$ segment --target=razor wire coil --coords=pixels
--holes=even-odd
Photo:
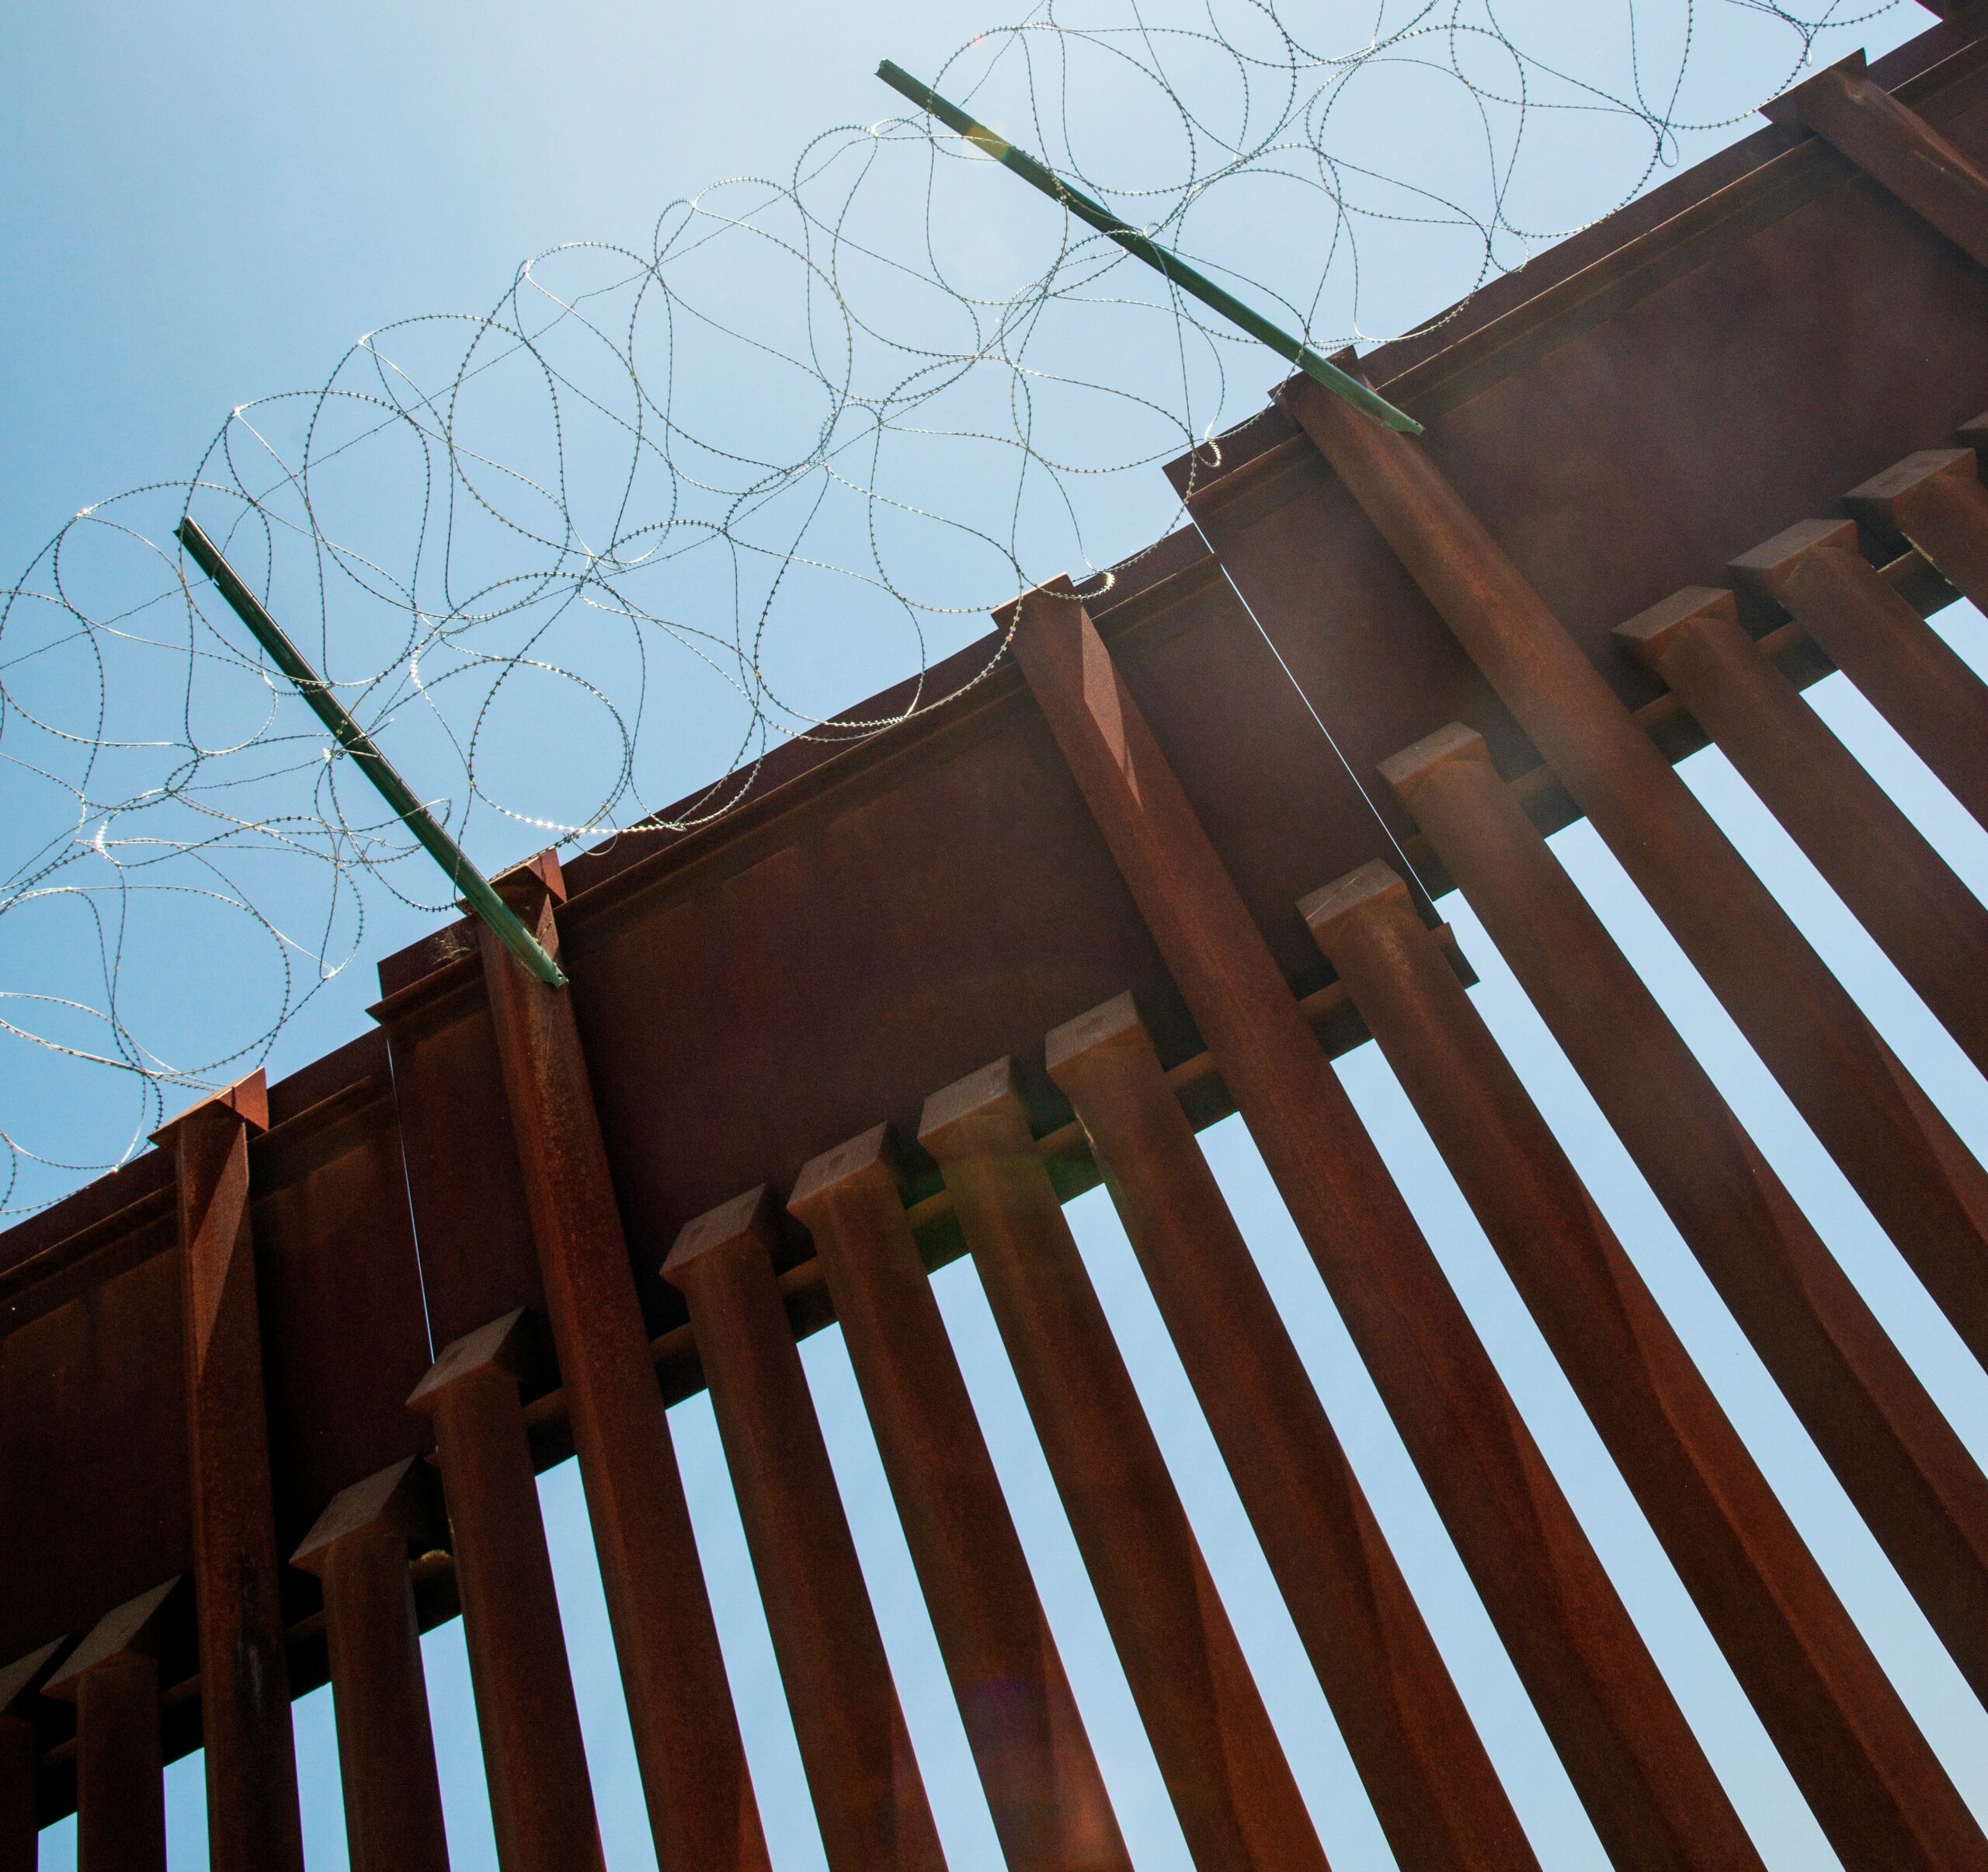
[[[13,803],[0,881],[0,1040],[25,1091],[1,1119],[0,1214],[34,1208],[133,1155],[173,1108],[265,1061],[283,1029],[367,949],[369,899],[445,910],[448,886],[273,671],[172,538],[182,514],[196,518],[462,844],[503,864],[537,847],[691,833],[750,798],[776,746],[873,736],[968,692],[1000,665],[1006,642],[989,614],[1055,572],[1097,575],[1181,517],[1155,467],[1183,457],[1190,477],[1218,466],[1222,430],[1253,411],[1281,366],[923,117],[895,113],[812,137],[784,179],[732,178],[664,208],[647,247],[576,241],[527,260],[487,311],[408,318],[362,336],[318,386],[260,397],[231,411],[189,472],[100,501],[67,522],[0,598],[0,761]],[[1278,0],[1046,0],[1017,24],[978,35],[925,77],[1326,353],[1452,318],[1484,284],[1625,202],[1901,1],[1854,11],[1754,0],[1626,0],[1608,24],[1570,33],[1541,0],[1382,0],[1336,37]],[[191,941],[207,959],[208,996],[164,990],[150,958]],[[908,686],[880,713],[847,704],[900,677]],[[56,1149],[55,1131],[93,1137],[89,1151]]]

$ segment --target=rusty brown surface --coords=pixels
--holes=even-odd
[[[1898,1248],[1970,1346],[1988,1348],[1988,1291],[1976,1278],[1988,1236],[1988,1174],[1899,1064],[1852,998],[1698,800],[1643,733],[1570,632],[1427,450],[1371,423],[1352,423],[1349,406],[1305,382],[1290,391],[1292,410],[1465,650],[1525,725],[1527,732]],[[1897,603],[1889,586],[1829,532],[1811,540],[1805,522],[1790,583],[1851,576],[1830,561],[1861,567],[1883,600]],[[1788,560],[1779,547],[1750,556],[1767,580]]]
[[[55,1706],[42,1695],[43,1687],[66,1647],[64,1641],[55,1639],[0,1669],[0,1872],[36,1872],[38,1860],[40,1762],[51,1726],[43,1717]]]
[[[1977,819],[1988,825],[1988,684],[1881,579],[1855,547],[1854,527],[1846,523],[1802,523],[1735,559],[1731,570],[1740,583],[1789,612]]]
[[[0,1655],[89,1626],[96,1615],[167,1573],[191,1568],[184,1345],[169,1151],[154,1150],[81,1195],[78,1227],[65,1235],[48,1227],[51,1212],[24,1227],[37,1254],[64,1264],[21,1296],[23,1321],[0,1338],[0,1429],[9,1459],[0,1466],[0,1521],[36,1528],[37,1561],[0,1592]],[[339,1488],[429,1443],[426,1426],[405,1410],[405,1397],[430,1360],[384,1035],[366,1035],[269,1089],[270,1130],[249,1146],[278,1543],[292,1545]],[[293,1614],[309,1608],[295,1592],[285,1583]]]
[[[809,1162],[791,1193],[791,1209],[812,1234],[1004,1855],[1013,1872],[1128,1872],[1130,1862],[907,1217],[885,1128],[878,1126]]]
[[[77,1853],[78,1872],[167,1872],[160,1689],[162,1675],[176,1675],[186,1666],[191,1636],[188,1583],[181,1575],[155,1587],[109,1611],[85,1634],[48,1679],[44,1693],[73,1703],[76,1709]]]
[[[154,1137],[175,1152],[187,1407],[192,1541],[200,1649],[209,1855],[216,1872],[302,1872],[303,1855],[274,1519],[249,1162],[250,1139],[269,1129],[268,1088],[259,1071],[180,1115]]]
[[[520,1401],[519,1373],[533,1362],[533,1334],[527,1317],[514,1313],[447,1346],[408,1401],[434,1423],[498,1859],[506,1872],[600,1872],[603,1863],[589,1775]]]
[[[1013,687],[998,675],[963,707],[867,749],[788,749],[734,821],[569,865],[574,899],[562,920],[584,1041],[600,1073],[603,1127],[631,1232],[668,1232],[734,1188],[790,1178],[799,1158],[885,1116],[902,1129],[929,1086],[1130,985],[1149,1003],[1168,1058],[1183,1044],[1179,1004],[1098,868]],[[1604,318],[1594,293],[1477,360],[1468,397],[1434,424],[1430,440],[1527,565],[1539,561],[1613,679],[1642,701],[1656,690],[1606,636],[1613,624],[1744,548],[1749,513],[1777,526],[1896,458],[1899,436],[1938,441],[1988,399],[1988,287],[1947,244],[1816,151],[1767,130],[1729,189],[1763,192],[1774,216],[1756,224],[1713,190],[1685,259],[1590,261],[1611,277]],[[1305,888],[1295,852],[1345,868],[1385,851],[1361,800],[1206,560],[1183,540],[1098,604],[1098,621],[1280,962],[1302,990],[1322,979],[1284,907]],[[1519,766],[1531,758],[1508,717],[1316,464],[1282,446],[1204,482],[1196,513],[1253,603],[1261,572],[1284,580],[1305,630],[1272,630],[1359,772],[1449,719],[1479,722]],[[1737,371],[1705,331],[1772,325],[1777,349]],[[1887,298],[1829,292],[1847,247],[1870,256]],[[653,1039],[716,1068],[697,1091],[649,1069]],[[443,942],[394,961],[389,982],[411,979],[450,952]],[[1498,321],[1487,304],[1456,340],[1482,352]],[[810,905],[804,939],[788,941],[782,900]],[[975,1011],[963,983],[1001,982],[997,1005]],[[1971,93],[1966,56],[1931,104]],[[1829,386],[1846,380],[1868,386],[1850,411]],[[1660,221],[1643,238],[1669,253],[1679,236]],[[680,1316],[648,1291],[652,1330]],[[700,1148],[659,1147],[690,1123]],[[1572,290],[1546,276],[1537,298]],[[1112,955],[1115,977],[1086,965]]]
[[[388,1042],[406,1181],[433,1347],[437,1348],[520,1306],[543,1309],[544,1295],[488,1006],[476,967],[473,934],[459,929],[467,941],[464,962],[439,993],[421,981],[388,997],[374,1009]]]
[[[1016,638],[1017,655],[1224,1075],[1252,1137],[1611,1857],[1637,1867],[1737,1867],[1758,1863],[1740,1824],[1552,1475],[1289,990],[1097,632],[1066,584],[1030,593]]]
[[[1536,1860],[1401,1572],[1128,996],[1121,996],[1051,1033],[1046,1045],[1049,1073],[1071,1098],[1103,1166],[1110,1195],[1398,1862],[1419,1868],[1534,1868]]]
[[[773,1209],[763,1186],[686,1224],[662,1267],[665,1278],[686,1296],[826,1858],[832,1872],[943,1872],[944,1859],[801,1362],[782,1307],[772,1265]]]
[[[1034,1150],[1010,1063],[1003,1060],[934,1093],[926,1105],[919,1140],[940,1164],[965,1239],[1195,1866],[1203,1872],[1248,1872],[1260,1866],[1325,1870],[1325,1855],[1044,1167]]]
[[[1652,197],[1674,211],[1643,235],[1639,266],[1626,249],[1544,281],[1500,320],[1480,300],[1460,331],[1375,352],[1362,367],[1391,399],[1430,423],[1425,451],[1618,695],[1634,707],[1658,687],[1608,636],[1614,625],[1684,585],[1722,583],[1728,561],[1795,520],[1835,510],[1843,492],[1914,449],[1941,446],[1988,398],[1988,276],[1872,185],[1851,179],[1775,200],[1776,217],[1707,251],[1708,232],[1733,235],[1742,195],[1767,200],[1784,172],[1816,172],[1827,155],[1812,144],[1771,155],[1749,176],[1691,202],[1697,170]],[[1478,728],[1508,774],[1535,759],[1518,727],[1390,555],[1377,553],[1347,490],[1303,445],[1293,419],[1280,409],[1223,443],[1235,467],[1212,479],[1201,469],[1194,514],[1359,773],[1451,720]],[[1988,110],[1978,100],[1977,46],[1935,99],[1958,107],[1942,127],[1965,147],[1988,149]],[[1753,346],[1738,336],[1771,329],[1777,339]],[[1839,270],[1855,252],[1854,285]],[[1498,289],[1509,297],[1532,269]]]
[[[405,1399],[431,1362],[420,1265],[409,1212],[387,1034],[377,1030],[269,1088],[271,1130],[250,1147],[256,1253],[279,1550],[289,1552],[335,1494],[353,1481],[430,1446],[426,1426],[405,1408]]]
[[[1671,687],[1978,1068],[1988,1070],[1988,908],[1961,881],[1885,790],[1753,643],[1740,625],[1733,594],[1711,588],[1691,587],[1618,627],[1618,634]]]
[[[1774,120],[1800,127],[1820,136],[1978,263],[1988,264],[1988,174],[1920,115],[1868,77],[1861,51],[1818,74],[1767,107]]]
[[[680,1327],[681,1304],[653,1275],[654,1250],[689,1217],[757,1181],[787,1188],[809,1157],[887,1118],[907,1132],[928,1089],[1003,1053],[1028,1056],[1044,1032],[1121,990],[1137,993],[1170,1070],[1197,1056],[1201,1042],[1013,670],[901,732],[853,747],[798,743],[770,759],[742,809],[700,833],[630,837],[572,863],[561,927],[606,1155],[649,1334]],[[1365,360],[1389,397],[1430,423],[1427,450],[1622,700],[1662,708],[1666,697],[1609,636],[1612,626],[1854,489],[1988,405],[1988,280],[1949,241],[1817,137],[1770,127],[1481,294],[1458,317]],[[273,1131],[252,1150],[277,1528],[292,1540],[338,1490],[425,1445],[402,1403],[428,1352],[422,1288],[439,1344],[543,1296],[472,931],[456,924],[382,966],[384,1028],[272,1088]],[[0,1519],[33,1535],[0,1601],[0,1656],[19,1655],[191,1562],[168,1161],[156,1152],[0,1238]],[[1388,854],[1387,842],[1195,534],[1183,531],[1095,593],[1098,625],[1288,983],[1310,994],[1326,979],[1288,906],[1319,879]],[[1455,719],[1482,728],[1508,773],[1536,766],[1538,753],[1281,408],[1224,437],[1222,472],[1201,471],[1196,514],[1364,781],[1395,751]],[[1936,27],[1872,70],[1969,160],[1988,152],[1984,46],[1956,23]],[[985,659],[985,640],[932,673],[940,690]],[[1374,787],[1404,837],[1408,819]]]
[[[1845,1863],[1946,1868],[1988,1867],[1988,1842],[1605,1220],[1417,915],[1404,882],[1388,866],[1375,863],[1326,887],[1301,906],[1309,926],[1361,1007],[1395,1074],[1833,1846]]]
[[[655,1373],[570,993],[528,976],[492,930],[479,925],[481,967],[551,1330],[656,1851],[663,1872],[764,1872],[766,1849],[662,1401]],[[565,893],[556,858],[548,851],[499,884],[548,955],[561,953],[554,908]]]
[[[1709,1077],[1497,775],[1480,738],[1458,726],[1430,738],[1388,764],[1386,778],[1424,828],[1541,1017],[1977,1693],[1988,1693],[1988,1479],[1722,1098]]]
[[[449,1858],[409,1561],[411,1544],[426,1549],[445,1535],[434,1471],[419,1458],[408,1458],[339,1493],[291,1557],[290,1564],[317,1576],[322,1584],[349,1872],[448,1872]]]
[[[77,1714],[78,1872],[167,1872],[158,1665],[151,1657],[124,1656],[107,1661],[78,1679],[72,1689]]]
[[[1971,448],[1920,451],[1845,495],[1845,505],[1868,530],[1907,540],[1979,609],[1988,599],[1988,491],[1980,484],[1977,453]]]
[[[169,1212],[154,1216],[144,1230],[150,1256],[0,1340],[0,1525],[32,1533],[32,1545],[9,1556],[7,1592],[0,1594],[0,1651],[12,1656],[61,1633],[87,1630],[110,1608],[192,1563],[179,1275]]]

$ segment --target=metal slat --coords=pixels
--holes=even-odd
[[[1300,913],[1354,996],[1387,1059],[1830,1842],[1845,1863],[1950,1872],[1988,1867],[1988,1842],[1670,1326],[1416,915],[1404,882],[1375,863],[1305,899]]]
[[[1049,1035],[1048,1071],[1071,1100],[1102,1164],[1112,1199],[1397,1861],[1420,1872],[1536,1867],[1534,1854],[1208,1163],[1129,996],[1119,997]]]
[[[803,1368],[781,1305],[773,1267],[770,1201],[763,1186],[686,1224],[663,1265],[663,1275],[685,1296],[830,1872],[945,1872],[939,1840]]]
[[[1977,1354],[1988,1348],[1988,1287],[1978,1277],[1988,1246],[1988,1174],[1916,1087],[1851,997],[1676,772],[1639,731],[1606,682],[1424,451],[1369,423],[1351,424],[1335,399],[1305,395],[1300,386],[1291,406],[1308,433],[1664,922],[1899,1250]],[[1900,602],[1873,570],[1856,560],[1888,601]]]
[[[901,1199],[881,1126],[812,1160],[790,1195],[790,1209],[812,1233],[1010,1872],[1131,1872],[1129,1860]]]
[[[1481,736],[1458,725],[1404,752],[1384,766],[1384,776],[1416,817],[1607,1121],[1978,1695],[1988,1694],[1988,1479],[1656,1002],[1494,768]]]
[[[1267,1866],[1325,1872],[1326,1860],[1065,1221],[1058,1199],[1035,1152],[1006,1060],[935,1094],[926,1105],[919,1141],[940,1164],[970,1251],[1198,1872],[1248,1872]]]
[[[1709,1869],[1758,1865],[1757,1854],[1350,1105],[1117,668],[1072,590],[1064,582],[1023,600],[1015,652],[1065,758],[1162,951],[1256,1144],[1608,1852],[1625,1866]]]
[[[604,1860],[550,1557],[520,1407],[519,1370],[527,1362],[531,1327],[523,1314],[512,1314],[447,1346],[408,1402],[433,1425],[441,1469],[496,1850],[504,1872],[603,1872]]]

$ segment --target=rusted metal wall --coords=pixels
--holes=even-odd
[[[557,924],[620,1233],[641,1318],[673,1389],[698,1382],[683,1297],[658,1272],[684,1225],[759,1184],[788,1192],[812,1160],[882,1122],[913,1139],[930,1095],[999,1058],[1038,1060],[1049,1031],[1129,990],[1167,1068],[1201,1053],[1187,1004],[1029,683],[1010,664],[961,700],[876,740],[780,750],[741,809],[694,833],[625,839],[565,867]],[[1606,680],[1675,757],[1696,732],[1614,628],[1684,586],[1723,582],[1729,561],[1796,521],[1839,513],[1847,491],[1988,408],[1988,269],[1821,138],[1771,127],[1485,292],[1450,324],[1364,360],[1366,373],[1430,426],[1424,454]],[[1420,829],[1379,774],[1382,762],[1454,722],[1475,729],[1542,823],[1573,812],[1517,723],[1320,448],[1278,403],[1195,467],[1190,528],[1081,591],[1101,643],[1286,984],[1322,1014],[1333,973],[1293,905],[1308,892],[1420,841]],[[277,1550],[287,1557],[336,1497],[433,1446],[430,1423],[406,1402],[442,1350],[518,1310],[560,1316],[536,1244],[503,1051],[473,927],[456,924],[383,963],[377,1028],[269,1091],[268,1126],[247,1139]],[[189,1565],[187,1367],[172,1156],[162,1149],[0,1237],[0,1664],[70,1636]],[[1903,48],[1872,75],[1965,157],[1988,163],[1988,43],[1948,25]],[[505,1385],[522,1384],[519,1425],[541,1462],[612,1427],[571,1423],[545,1348],[513,1334],[492,1369],[488,1435],[512,1435]],[[761,1224],[796,1321],[818,1324],[829,1305],[806,1231],[777,1216]],[[1030,1126],[1058,1166],[1087,1155],[1060,1093],[1031,1070],[1019,1086]],[[909,1195],[927,1260],[959,1250],[939,1171],[914,1147]],[[1863,545],[1921,610],[1952,594],[1924,559],[1880,528]],[[1742,616],[1803,681],[1827,667],[1770,602],[1743,590]],[[1185,1091],[1197,1120],[1227,1108],[1215,1069],[1201,1060]],[[317,1588],[292,1570],[280,1586],[293,1627],[315,1630]],[[937,691],[986,660],[983,642],[926,678]],[[1266,629],[1338,745],[1336,757],[1263,636]],[[902,690],[853,712],[888,713]]]

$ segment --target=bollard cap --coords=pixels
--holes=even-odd
[[[661,1266],[662,1278],[681,1289],[693,1265],[712,1256],[728,1253],[747,1253],[770,1258],[775,1239],[772,1199],[767,1187],[763,1184],[705,1213],[684,1226]]]
[[[1396,899],[1413,904],[1406,882],[1392,867],[1378,859],[1364,864],[1328,886],[1298,900],[1298,912],[1315,937],[1322,941],[1326,933],[1342,920],[1378,903]]]
[[[153,1143],[167,1147],[178,1128],[196,1119],[212,1114],[227,1113],[246,1125],[252,1133],[266,1132],[269,1122],[266,1073],[259,1069],[227,1087],[206,1096],[174,1117],[151,1136]]]
[[[57,1658],[68,1643],[67,1637],[54,1639],[0,1669],[0,1718],[30,1714]]]
[[[1914,493],[1931,484],[1950,478],[1972,484],[1978,482],[1977,460],[1972,447],[1919,451],[1855,488],[1844,497],[1845,504],[1860,522],[1878,531],[1896,534],[1903,522]]]
[[[1675,632],[1701,619],[1722,619],[1738,626],[1737,603],[1733,592],[1724,587],[1688,586],[1614,627],[1613,635],[1627,644],[1646,664],[1660,654]]]
[[[805,1206],[859,1182],[882,1179],[895,1195],[899,1178],[891,1152],[888,1125],[881,1124],[811,1159],[801,1170],[788,1199],[789,1212],[801,1215]]]
[[[408,1407],[426,1414],[441,1391],[455,1383],[483,1369],[494,1368],[515,1379],[522,1377],[538,1349],[538,1336],[535,1322],[527,1309],[520,1308],[461,1337],[447,1346],[408,1397]]]
[[[1440,766],[1454,760],[1489,760],[1489,749],[1481,733],[1462,722],[1451,722],[1379,763],[1378,772],[1398,795],[1412,788],[1424,775]]]
[[[1151,1043],[1131,992],[1127,990],[1053,1029],[1045,1040],[1045,1061],[1051,1077],[1057,1079],[1061,1070],[1097,1050],[1115,1045]]]
[[[1847,520],[1812,520],[1798,523],[1731,562],[1729,569],[1738,586],[1781,604],[1788,583],[1804,559],[1819,550],[1857,551],[1855,523]]]
[[[961,1078],[927,1098],[920,1120],[918,1141],[936,1158],[971,1153],[999,1140],[1010,1143],[1011,1130],[1025,1140],[1031,1136],[1011,1059],[1004,1057]]]
[[[293,1555],[290,1564],[308,1573],[318,1574],[331,1549],[340,1541],[359,1534],[383,1529],[399,1536],[409,1543],[424,1542],[439,1530],[433,1471],[424,1457],[408,1457],[344,1488],[330,1500]]]
[[[80,1679],[94,1668],[134,1657],[162,1659],[169,1652],[179,1661],[190,1661],[193,1633],[190,1575],[179,1574],[127,1601],[103,1616],[46,1682],[43,1693],[64,1701],[74,1701]]]
[[[1800,133],[1806,130],[1803,118],[1803,107],[1823,91],[1840,92],[1846,81],[1862,77],[1867,68],[1866,54],[1861,48],[1792,88],[1760,107],[1760,114],[1779,127]]]

